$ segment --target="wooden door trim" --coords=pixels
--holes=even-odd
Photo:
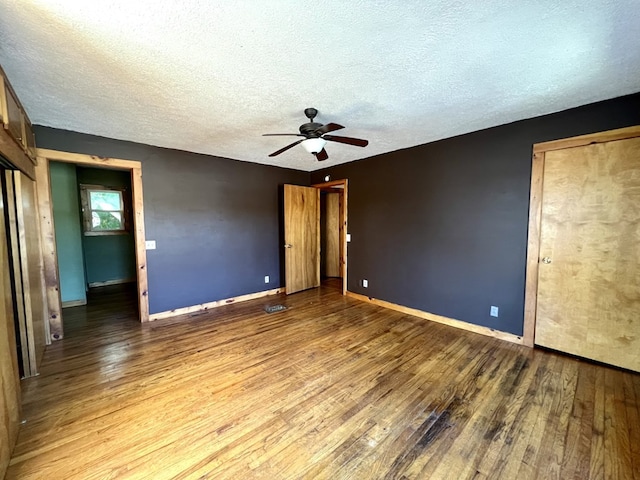
[[[612,141],[633,138],[640,136],[640,126],[633,126],[618,129],[573,137],[551,141],[535,144],[533,146],[533,153],[542,153],[548,151],[582,146],[599,143],[606,143]]]
[[[340,240],[343,246],[344,260],[341,266],[343,283],[342,290],[342,296],[347,294],[347,263],[348,254],[347,245],[348,209],[348,179],[341,179],[312,185],[311,186],[322,191],[326,191],[343,194],[342,212],[344,220],[343,230],[343,234]],[[344,188],[334,188],[342,186]]]
[[[133,222],[137,278],[139,318],[141,322],[149,322],[148,283],[146,261],[143,195],[142,184],[142,164],[138,161],[110,158],[45,149],[37,149],[38,162],[36,168],[36,185],[38,192],[45,277],[49,310],[48,315],[51,339],[58,340],[63,338],[63,331],[59,276],[55,238],[49,167],[49,161],[65,162],[88,167],[128,170],[131,175]]]
[[[533,153],[529,213],[525,290],[525,301],[523,335],[523,344],[533,348],[535,341],[535,333],[537,306],[539,255],[541,232],[545,152],[619,140],[640,137],[640,125],[624,128],[535,144],[533,146]]]
[[[15,291],[16,300],[14,309],[18,324],[18,333],[20,338],[21,348],[21,358],[19,359],[23,368],[23,372],[26,377],[31,376],[31,371],[29,349],[29,344],[27,332],[27,318],[25,313],[24,286],[22,279],[22,274],[20,250],[18,230],[20,228],[17,217],[17,202],[15,188],[15,182],[14,171],[5,170],[5,178],[7,198],[7,203],[6,207],[9,224],[17,228],[7,228],[7,239],[11,246],[10,250],[12,259],[13,275],[14,280],[13,284]]]

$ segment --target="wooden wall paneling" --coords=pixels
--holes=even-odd
[[[27,154],[34,163],[38,162],[37,161],[35,139],[35,137],[31,123],[26,113],[22,112],[21,118],[22,120],[22,142]]]
[[[53,219],[53,212],[48,159],[39,157],[36,169],[36,184],[40,221],[40,229],[42,248],[44,280],[47,302],[47,312],[49,335],[50,340],[61,340],[64,336],[62,321],[62,310],[56,248],[55,229]]]
[[[20,250],[20,244],[18,234],[17,206],[16,202],[13,171],[5,171],[7,202],[5,209],[7,213],[9,224],[6,229],[6,236],[10,249],[10,254],[12,262],[16,308],[15,314],[18,322],[18,333],[20,338],[21,350],[21,356],[20,360],[24,371],[27,376],[31,370],[30,364],[29,347],[29,341],[27,331],[27,319],[25,309],[25,301],[23,287],[22,272]]]
[[[537,290],[538,267],[539,261],[539,249],[542,203],[542,192],[544,169],[544,152],[533,154],[529,215],[528,240],[527,248],[525,302],[523,337],[523,342],[526,346],[533,347],[534,343],[535,322],[536,318]]]
[[[23,134],[22,123],[22,112],[18,101],[12,90],[5,81],[5,86],[7,110],[7,118],[5,122],[6,126],[13,138],[22,143]]]
[[[0,425],[0,478],[4,478],[5,474],[18,434],[21,410],[19,374],[16,351],[14,320],[8,251],[6,239],[7,235],[4,212],[5,206],[0,194],[0,416],[1,420]]]
[[[35,180],[35,167],[33,161],[29,158],[21,147],[11,136],[5,128],[0,128],[0,154],[10,162],[13,166],[17,168],[30,178]]]
[[[22,276],[30,365],[30,375],[36,375],[46,345],[49,341],[45,327],[47,307],[46,302],[46,294],[42,280],[44,273],[42,257],[37,199],[35,182],[29,179],[20,172],[14,171],[14,185],[16,198],[18,231]]]
[[[149,322],[148,282],[145,241],[144,212],[141,162],[137,161],[104,157],[45,149],[37,149],[38,165],[36,169],[38,178],[38,197],[41,203],[41,228],[44,251],[44,269],[47,291],[47,297],[52,301],[52,306],[49,310],[49,323],[51,331],[51,336],[55,341],[64,337],[59,287],[59,277],[55,239],[55,228],[53,222],[53,213],[51,199],[51,189],[49,175],[49,161],[61,161],[94,168],[105,168],[131,171],[131,178],[136,261],[139,318],[141,322]]]
[[[340,252],[340,200],[341,194],[328,192],[326,195],[326,212],[324,220],[326,236],[326,251],[324,252],[323,259],[325,263],[325,269],[327,277],[341,277]]]

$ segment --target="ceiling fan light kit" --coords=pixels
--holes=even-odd
[[[330,135],[326,135],[327,133],[346,128],[341,125],[333,123],[325,124],[317,123],[313,121],[318,112],[316,108],[306,108],[304,112],[309,121],[299,127],[299,134],[263,134],[263,136],[296,136],[304,138],[286,146],[269,155],[269,157],[274,157],[299,144],[301,144],[306,151],[312,154],[320,161],[328,159],[328,154],[324,148],[328,140],[331,141],[355,146],[364,147],[368,145],[368,141],[366,140],[349,137]]]
[[[308,153],[315,154],[319,153],[323,149],[327,142],[323,138],[317,137],[319,138],[311,138],[303,140],[301,144],[305,149]]]

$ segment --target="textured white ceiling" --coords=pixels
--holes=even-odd
[[[640,91],[640,0],[443,0],[367,1],[243,0],[0,0],[0,61],[34,123],[120,139],[249,161],[313,170],[588,103]],[[329,160],[319,163],[299,145],[273,159],[266,155],[293,141],[294,137],[261,137],[262,133],[298,132],[306,106],[319,108],[318,122],[336,122],[348,127],[335,134],[365,138],[371,143],[365,148],[328,143]]]

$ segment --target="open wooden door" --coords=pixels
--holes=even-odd
[[[291,185],[284,185],[285,279],[286,293],[290,294],[303,290],[320,286],[320,227],[319,223],[320,205],[320,192],[317,188]]]
[[[542,174],[536,309],[535,344],[640,372],[640,324],[638,317],[640,306],[640,135],[638,129],[639,137],[608,140],[603,133],[604,140],[588,138],[583,146],[570,143],[566,147],[536,153],[535,165]]]

